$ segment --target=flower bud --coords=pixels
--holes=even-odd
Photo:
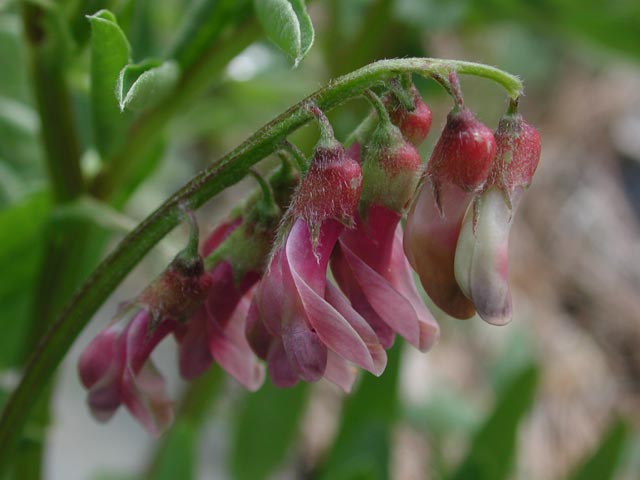
[[[363,214],[371,204],[383,205],[395,212],[402,213],[412,198],[418,182],[421,165],[421,159],[416,147],[404,139],[399,129],[387,119],[381,120],[378,126],[371,136],[364,148],[363,175],[363,187],[360,204],[360,210]]]
[[[496,142],[492,131],[476,119],[473,113],[465,107],[460,107],[450,112],[447,118],[447,122],[435,147],[427,168],[427,174],[434,179],[436,187],[440,184],[449,183],[455,185],[465,191],[475,191],[481,189],[486,180],[496,154]]]
[[[386,96],[384,100],[390,115],[391,120],[401,131],[403,136],[416,147],[422,144],[430,130],[432,122],[432,112],[424,102],[417,89],[413,84],[408,92],[411,96],[413,101],[413,109],[407,109],[398,99],[395,94],[391,93]]]

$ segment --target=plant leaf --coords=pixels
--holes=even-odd
[[[167,440],[162,446],[162,454],[157,456],[159,462],[147,478],[150,480],[165,480],[182,479],[187,480],[195,478],[196,435],[196,431],[190,423],[186,422],[178,422],[172,427],[170,435],[166,436]]]
[[[297,431],[299,419],[306,403],[308,385],[302,383],[290,389],[280,389],[267,382],[259,391],[248,396],[240,411],[236,422],[231,454],[231,462],[232,478],[239,480],[251,480],[267,478],[281,463]]]
[[[398,382],[401,342],[396,342],[395,346],[388,351],[388,362],[384,373],[380,378],[364,373],[357,391],[346,399],[339,432],[324,467],[320,478],[324,480],[378,479],[383,480],[389,477],[390,437],[392,428],[398,414]]]
[[[139,111],[154,105],[158,103],[168,95],[179,80],[180,70],[177,63],[173,61],[146,60],[140,63],[127,65],[120,71],[116,87],[116,95],[121,111],[127,110]]]
[[[49,204],[48,196],[43,193],[38,193],[0,212],[0,265],[2,265],[2,274],[0,278],[0,328],[2,332],[0,336],[0,368],[11,366],[18,362],[27,327],[30,308],[34,293],[33,287],[42,256],[42,242]]]
[[[91,59],[90,74],[92,118],[94,139],[97,149],[104,158],[113,149],[127,127],[128,119],[121,114],[119,104],[115,94],[116,86],[120,72],[129,62],[130,56],[130,48],[128,40],[118,24],[115,16],[107,10],[102,10],[93,15],[88,17],[91,25]]]
[[[614,479],[617,470],[620,465],[620,459],[626,447],[629,434],[629,427],[624,421],[619,419],[614,422],[602,436],[599,444],[593,452],[589,455],[574,469],[574,473],[568,477],[571,480],[588,480],[592,479],[605,480]]]
[[[513,466],[516,453],[518,425],[533,403],[537,385],[538,371],[536,367],[530,366],[520,372],[504,389],[498,398],[494,409],[478,432],[474,436],[470,449],[466,457],[455,473],[452,478],[456,480],[464,480],[472,478],[478,480],[500,480],[508,478],[510,472]]]
[[[314,31],[312,23],[302,0],[255,0],[256,15],[269,39],[290,57],[294,63],[294,68],[306,55],[314,42]]]

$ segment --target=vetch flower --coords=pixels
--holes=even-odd
[[[211,279],[205,274],[201,257],[193,257],[186,248],[175,258],[167,269],[132,303],[125,307],[121,318],[101,332],[82,352],[78,365],[81,381],[88,390],[88,404],[94,416],[101,421],[107,421],[123,403],[131,413],[152,435],[157,436],[171,423],[173,417],[172,404],[166,393],[163,380],[150,359],[151,352],[166,336],[175,331],[178,327],[203,301],[211,286]],[[135,310],[132,317],[127,314]]]
[[[370,93],[371,100],[376,107],[380,118],[378,126],[365,146],[363,170],[364,183],[355,228],[343,231],[332,260],[332,270],[337,282],[357,312],[361,314],[373,328],[385,348],[391,347],[396,331],[419,350],[426,351],[438,337],[438,326],[421,299],[414,284],[410,267],[402,249],[402,232],[399,223],[406,206],[410,200],[417,184],[421,162],[419,154],[414,146],[404,139],[399,129],[391,123],[382,105],[374,94]]]
[[[281,213],[269,184],[256,174],[262,188],[261,198],[251,198],[241,210],[238,217],[227,222],[214,231],[204,245],[203,252],[209,276],[213,286],[203,305],[177,334],[180,342],[180,370],[183,377],[191,379],[205,372],[214,360],[231,375],[249,390],[256,390],[263,382],[264,370],[245,338],[246,317],[251,297],[251,290],[263,274]],[[296,180],[289,171],[280,169],[269,181],[280,190],[288,190]]]
[[[459,285],[464,293],[473,303],[480,317],[489,323],[497,325],[503,325],[509,322],[512,316],[512,303],[508,280],[508,254],[509,234],[515,213],[525,190],[531,182],[539,161],[540,151],[540,140],[538,132],[514,111],[516,106],[512,104],[512,109],[501,120],[495,135],[497,146],[496,158],[489,179],[483,192],[475,201],[474,208],[467,212],[457,244],[455,260],[455,274]]]
[[[495,155],[496,145],[492,131],[476,119],[472,112],[462,105],[459,97],[459,103],[448,115],[447,122],[435,147],[424,175],[422,185],[409,213],[404,236],[404,248],[409,261],[418,274],[424,289],[436,305],[448,314],[457,318],[468,318],[474,315],[474,306],[459,287],[454,274],[454,256],[463,218],[471,201],[484,184],[488,175]]]
[[[344,387],[350,385],[348,370],[344,370],[346,360],[379,375],[386,365],[386,355],[374,332],[337,289],[327,281],[326,272],[331,253],[345,225],[351,225],[361,190],[362,176],[358,162],[348,156],[342,146],[335,140],[330,124],[317,107],[311,107],[321,125],[321,138],[316,146],[313,159],[306,175],[301,181],[286,215],[266,274],[258,285],[250,315],[248,336],[256,351],[268,361],[270,375],[276,385],[287,386],[302,380],[313,382],[325,376]]]

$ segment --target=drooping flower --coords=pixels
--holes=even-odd
[[[438,338],[438,326],[421,299],[414,284],[410,267],[402,249],[402,237],[399,222],[418,182],[421,160],[416,148],[403,137],[399,129],[391,123],[379,101],[375,96],[371,99],[378,108],[379,124],[365,147],[363,170],[364,182],[355,228],[343,231],[332,260],[332,270],[337,282],[357,312],[361,314],[373,328],[385,349],[391,346],[396,332],[420,350],[427,350]]]
[[[166,270],[140,295],[136,301],[125,308],[121,318],[105,329],[87,346],[80,356],[78,367],[82,383],[88,390],[88,404],[95,417],[102,422],[108,420],[123,403],[131,413],[153,435],[158,435],[171,423],[173,416],[172,404],[165,390],[164,381],[150,359],[151,352],[166,336],[175,331],[178,327],[203,301],[212,285],[211,279],[204,271],[201,257],[187,257],[184,250],[177,256]],[[135,309],[132,317],[125,315]]]
[[[362,185],[361,169],[358,163],[347,155],[344,149],[335,139],[327,118],[315,107],[314,112],[319,119],[322,133],[309,169],[296,191],[275,245],[267,273],[257,288],[248,324],[248,336],[257,353],[268,361],[270,374],[275,385],[288,386],[300,380],[314,382],[325,376],[344,386],[350,386],[348,373],[343,369],[345,360],[380,375],[386,363],[386,356],[375,334],[366,322],[349,304],[342,294],[326,278],[329,259],[345,224],[352,224]]]
[[[480,317],[489,323],[497,325],[503,325],[509,322],[512,316],[512,303],[508,280],[508,254],[509,234],[515,213],[525,190],[530,184],[538,164],[540,153],[540,140],[538,132],[517,113],[509,112],[501,120],[495,135],[497,146],[496,158],[484,191],[475,201],[474,208],[467,211],[457,245],[455,260],[455,275],[461,289],[472,302]]]
[[[278,198],[265,182],[258,177],[262,187],[262,197],[250,199],[242,209],[238,217],[227,222],[214,231],[204,245],[203,250],[213,287],[202,306],[177,335],[180,343],[180,370],[183,377],[191,379],[206,371],[214,360],[231,375],[249,390],[257,390],[264,380],[263,368],[245,338],[246,316],[253,288],[263,274],[277,225],[281,216],[277,200],[286,202],[292,185],[298,180],[282,169],[271,177],[270,182],[277,192],[285,192],[282,198]]]
[[[473,198],[485,183],[495,155],[496,144],[492,131],[476,119],[472,112],[459,104],[447,117],[447,122],[435,147],[423,178],[423,183],[409,213],[404,236],[404,249],[409,261],[418,274],[424,289],[436,305],[448,314],[457,318],[468,318],[474,315],[474,306],[457,284],[454,272],[454,260],[456,247],[464,215]]]

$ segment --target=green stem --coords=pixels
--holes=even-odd
[[[391,121],[387,110],[382,101],[371,89],[366,89],[364,95],[376,112],[378,119],[379,123],[385,126],[391,125]]]
[[[297,146],[293,144],[288,141],[284,141],[280,153],[289,156],[293,161],[298,169],[300,173],[304,174],[307,170],[309,165],[307,164],[309,163],[304,154]]]
[[[41,122],[41,130],[42,140],[45,151],[45,158],[53,194],[56,201],[60,203],[75,199],[80,195],[84,187],[80,164],[80,149],[73,119],[70,97],[64,78],[63,62],[58,58],[59,41],[46,29],[48,13],[41,7],[35,4],[24,2],[22,10],[22,15],[25,34],[29,48],[32,84]]]
[[[242,179],[247,173],[249,168],[263,158],[278,150],[287,136],[314,118],[308,106],[315,105],[323,111],[328,111],[352,98],[361,96],[367,88],[406,72],[428,76],[454,70],[491,79],[504,86],[510,96],[515,99],[522,91],[522,85],[518,78],[492,67],[468,62],[420,58],[410,58],[379,61],[337,79],[292,107],[256,132],[244,142],[210,167],[206,168],[180,189],[132,231],[98,267],[87,281],[76,293],[65,309],[34,351],[20,383],[9,399],[0,421],[0,464],[9,455],[42,388],[48,381],[65,354],[91,317],[129,272],[133,269],[146,253],[177,225],[181,208],[187,207],[195,210],[221,191]]]
[[[29,55],[31,82],[41,124],[41,138],[54,204],[68,204],[78,198],[84,190],[84,183],[80,165],[80,147],[75,127],[70,97],[65,79],[64,62],[60,60],[63,42],[51,25],[50,11],[34,3],[23,2],[21,11],[25,37]],[[48,232],[43,249],[45,255],[41,265],[28,325],[24,351],[29,352],[35,349],[40,339],[79,283],[78,279],[73,277],[74,263],[79,251],[83,249],[84,235],[78,235],[78,226],[68,229]],[[50,389],[46,389],[49,394],[40,396],[30,421],[39,434],[30,439],[23,439],[20,450],[13,460],[17,477],[27,480],[41,478],[42,460],[46,438],[45,432],[49,419],[49,405]]]

